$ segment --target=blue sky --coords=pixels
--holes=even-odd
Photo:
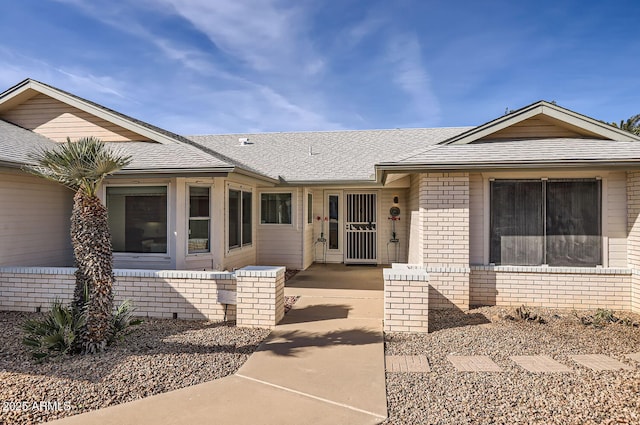
[[[478,125],[540,99],[555,100],[560,105],[601,120],[618,121],[640,112],[640,35],[637,22],[640,6],[637,0],[524,1],[316,0],[25,0],[6,2],[0,15],[0,91],[29,76],[148,122],[185,135],[238,132],[454,126]]]

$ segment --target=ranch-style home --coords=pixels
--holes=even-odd
[[[0,267],[68,267],[74,265],[68,234],[72,197],[71,191],[22,171],[32,151],[85,136],[95,136],[133,157],[133,163],[107,180],[100,195],[108,207],[116,269],[231,271],[255,264],[304,269],[314,263],[395,264],[398,280],[420,270],[428,274],[433,306],[466,309],[474,305],[538,305],[575,308],[601,307],[640,311],[640,137],[543,100],[475,127],[180,136],[40,82],[28,79],[0,94]]]

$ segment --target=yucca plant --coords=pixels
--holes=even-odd
[[[124,300],[116,309],[113,315],[111,337],[109,341],[109,344],[113,343],[116,339],[120,339],[120,340],[130,333],[128,329],[132,326],[139,325],[143,321],[133,317],[135,310],[131,301],[129,300]]]
[[[77,338],[81,330],[85,325],[85,316],[72,308],[64,305],[61,301],[57,300],[52,303],[51,311],[46,313],[44,319],[33,319],[26,321],[23,325],[23,329],[26,334],[23,338],[23,343],[29,347],[33,355],[36,359],[41,360],[51,356],[61,355],[78,351],[80,347]]]
[[[105,177],[123,168],[131,162],[131,157],[108,149],[105,143],[94,137],[86,137],[73,142],[67,137],[67,142],[52,149],[44,149],[30,156],[36,164],[24,168],[31,173],[62,184],[75,191],[71,222],[71,237],[77,270],[73,306],[74,314],[85,314],[86,322],[80,333],[82,351],[90,353],[104,350],[111,336],[112,328],[113,300],[112,289],[114,280],[111,238],[107,220],[107,210],[98,197],[97,192]]]

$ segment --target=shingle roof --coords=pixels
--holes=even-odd
[[[111,142],[106,145],[113,148],[119,149],[125,153],[132,156],[132,163],[123,169],[124,172],[135,170],[184,170],[195,171],[199,169],[231,168],[231,165],[208,154],[193,146],[181,144],[162,144],[150,142]]]
[[[158,168],[171,168],[167,165],[175,165],[179,168],[221,167],[228,168],[238,164],[216,152],[207,151],[205,154],[200,147],[191,147],[195,144],[185,137],[113,110],[109,108],[76,95],[39,81],[28,78],[0,94],[0,98],[24,86],[28,86],[37,90],[53,92],[74,99],[78,106],[88,105],[134,125],[141,127],[168,138],[179,146],[157,146],[161,143],[138,143],[127,148],[135,156],[133,166],[137,165],[141,168],[153,169]],[[152,157],[158,159],[157,168],[148,159]],[[202,163],[206,157],[210,161],[206,164]],[[172,155],[174,158],[165,158],[165,155]],[[187,148],[183,150],[179,147],[181,144]],[[142,157],[137,158],[138,154]]]
[[[52,147],[57,145],[54,141],[38,134],[0,119],[0,161],[10,162],[11,163],[22,164],[31,162],[29,158],[29,154],[39,149]]]
[[[229,164],[214,157],[193,146],[179,143],[171,144],[162,144],[151,142],[107,142],[107,146],[132,156],[132,163],[124,169],[124,171],[155,170],[189,170],[223,168],[230,168]],[[0,119],[0,161],[18,164],[32,163],[29,155],[43,149],[50,149],[60,145],[55,142],[34,132]]]
[[[375,163],[393,160],[421,148],[427,147],[447,139],[468,129],[468,127],[452,128],[369,130],[243,134],[188,136],[192,140],[203,147],[219,152],[237,162],[244,167],[251,167],[263,174],[290,182],[374,181]],[[239,138],[249,138],[249,144],[241,145]]]
[[[584,163],[640,161],[640,142],[585,139],[558,138],[556,139],[541,139],[492,142],[461,145],[439,145],[429,150],[407,156],[396,161],[384,161],[383,165],[427,165],[432,167],[443,166],[464,168],[464,166],[523,164],[545,164],[560,163],[567,164]]]

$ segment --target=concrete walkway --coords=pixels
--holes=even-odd
[[[383,293],[378,289],[382,283],[382,272],[380,268],[315,265],[309,270],[299,273],[285,290],[286,295],[301,295],[300,300],[236,374],[225,378],[116,406],[70,417],[53,423],[64,424],[334,424],[378,424],[387,416],[382,325],[383,309]]]

